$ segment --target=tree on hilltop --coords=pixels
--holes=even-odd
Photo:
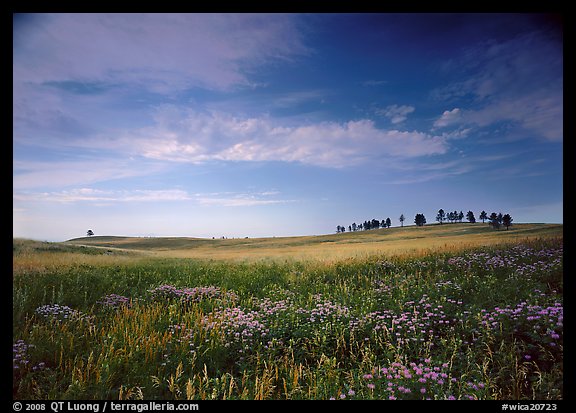
[[[503,224],[506,228],[508,231],[509,225],[510,227],[513,220],[512,218],[509,214],[505,214],[502,218],[502,222]]]
[[[483,210],[483,212],[482,210],[479,216],[479,220],[480,218],[484,224],[485,222],[485,220],[489,218],[488,217],[487,213]]]
[[[445,218],[446,220],[446,215],[444,210],[442,209],[440,209],[436,217],[436,221],[438,221],[441,225],[443,222]]]
[[[416,214],[415,219],[414,221],[417,226],[422,226],[426,223],[426,219],[424,215],[425,214]]]

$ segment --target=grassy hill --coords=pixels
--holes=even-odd
[[[106,248],[115,251],[134,251],[168,257],[226,260],[283,260],[287,259],[332,261],[342,259],[373,255],[424,254],[432,250],[455,250],[477,246],[510,243],[525,239],[563,237],[563,224],[517,224],[508,229],[494,230],[486,224],[459,223],[455,224],[431,225],[420,227],[412,226],[316,236],[229,239],[209,239],[182,237],[141,237],[97,236],[77,238],[66,241],[65,245]]]

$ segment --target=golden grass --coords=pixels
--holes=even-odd
[[[231,261],[272,261],[276,262],[291,261],[309,261],[332,262],[352,258],[363,258],[376,255],[391,256],[418,256],[437,251],[454,251],[481,246],[512,243],[539,238],[563,238],[563,224],[517,224],[508,229],[494,230],[486,224],[479,223],[475,224],[462,223],[457,224],[432,225],[421,227],[414,226],[318,236],[215,240],[192,238],[144,238],[122,237],[100,237],[82,238],[69,241],[65,244],[84,245],[108,248],[112,250],[137,251],[153,257],[184,258]]]

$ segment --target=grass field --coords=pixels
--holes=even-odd
[[[446,224],[307,237],[217,240],[170,238],[89,237],[56,244],[16,239],[13,243],[13,396],[17,399],[480,399],[555,400],[563,399],[563,225],[521,224],[497,232],[481,224]]]
[[[318,236],[241,239],[155,238],[145,238],[98,236],[79,238],[69,241],[65,244],[93,246],[143,252],[153,255],[166,257],[208,259],[232,261],[247,261],[264,260],[281,261],[288,260],[339,261],[346,258],[355,258],[375,255],[426,254],[444,249],[468,248],[499,243],[513,243],[530,239],[562,235],[562,225],[554,224],[518,224],[507,230],[494,231],[486,224],[455,224],[433,225],[421,227],[412,226]]]

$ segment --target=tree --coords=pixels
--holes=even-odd
[[[487,213],[483,210],[483,212],[482,210],[479,216],[479,220],[480,218],[484,224],[485,222],[485,220],[489,218],[488,217]]]
[[[389,217],[388,217],[385,222],[386,223],[386,227],[389,228],[390,228],[391,224],[391,221]]]
[[[353,232],[357,231],[357,226],[355,222],[352,224],[352,231],[355,231]]]
[[[490,221],[490,225],[495,229],[499,229],[500,225],[498,218],[498,215],[494,212],[492,212],[488,219]]]
[[[403,227],[403,223],[405,220],[405,218],[403,214],[401,214],[401,216],[399,218],[400,224],[401,222],[401,227]]]
[[[89,236],[89,237],[94,235],[94,233],[90,228],[87,232],[87,236]]]
[[[416,214],[415,219],[414,221],[417,226],[422,226],[426,223],[426,219],[424,215],[422,214]]]
[[[458,218],[457,216],[459,222],[462,222],[463,217],[464,219],[464,214],[461,210],[458,214]]]
[[[472,211],[468,211],[466,215],[467,220],[471,223],[475,223],[476,221],[474,214]]]
[[[339,224],[337,227],[337,233],[340,233],[341,231],[341,227]]]
[[[441,225],[446,217],[446,215],[443,209],[440,209],[436,217],[436,221],[438,221]]]
[[[502,222],[503,224],[506,228],[508,231],[509,225],[510,227],[513,220],[512,218],[509,214],[505,214],[502,219]]]

